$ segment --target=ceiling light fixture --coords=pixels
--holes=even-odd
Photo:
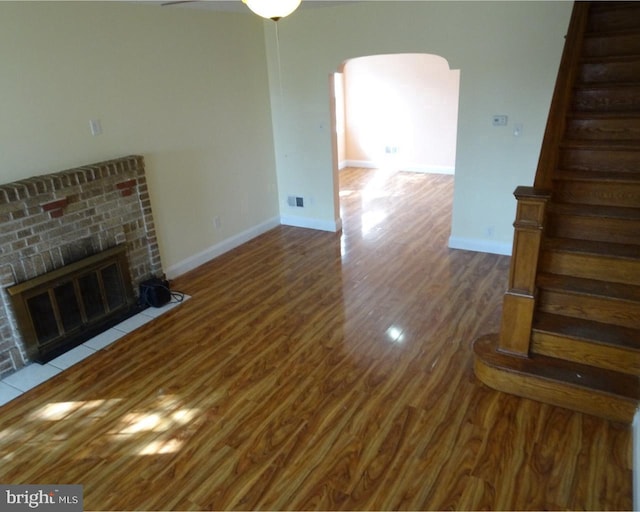
[[[300,4],[302,0],[243,0],[244,3],[256,14],[264,18],[276,21],[290,14],[296,10]]]

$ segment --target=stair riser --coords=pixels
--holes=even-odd
[[[604,297],[589,296],[554,290],[540,290],[536,309],[548,313],[579,318],[631,328],[640,329],[640,303],[620,300]]]
[[[605,10],[593,9],[590,14],[587,29],[588,32],[602,32],[640,28],[640,9],[634,6],[626,7],[620,8],[614,8]]]
[[[560,202],[607,206],[636,207],[640,206],[640,182],[636,183],[616,183],[593,181],[557,181],[553,193],[553,197]]]
[[[640,151],[616,150],[618,151],[606,151],[594,149],[580,148],[563,148],[560,150],[559,163],[559,167],[568,170],[584,170],[603,171],[626,172],[634,173],[640,180]]]
[[[640,55],[640,34],[622,34],[624,35],[592,36],[584,39],[582,57],[598,57]]]
[[[574,362],[608,369],[634,375],[640,375],[640,351],[595,343],[584,340],[580,340],[550,333],[534,331],[531,339],[531,352]]]
[[[640,71],[640,59],[631,59],[629,58],[625,60],[604,62],[586,62],[582,64],[578,70],[578,74],[577,79],[578,83],[627,82],[637,82]]]
[[[580,88],[575,91],[572,103],[573,109],[578,112],[622,112],[632,110],[640,111],[640,87],[630,87],[622,88],[601,86],[601,87]]]
[[[640,244],[640,222],[636,220],[613,219],[609,218],[577,216],[569,215],[550,215],[547,231],[550,236],[560,238],[566,238],[626,244]],[[638,251],[640,254],[640,245],[638,245]]]
[[[559,251],[546,250],[541,253],[540,264],[540,271],[549,273],[593,279],[635,285],[640,285],[640,260],[609,258],[604,256],[583,254]]]
[[[569,119],[567,126],[567,138],[577,140],[627,140],[631,141],[640,139],[640,118],[612,118],[603,119]]]

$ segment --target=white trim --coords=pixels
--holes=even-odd
[[[638,409],[635,414],[632,426],[633,446],[633,459],[632,463],[633,471],[633,508],[636,512],[640,511],[640,409]]]
[[[280,225],[279,217],[274,217],[218,243],[183,260],[167,268],[166,273],[168,279],[172,279],[198,267],[203,264],[237,247],[262,234]]]
[[[339,232],[342,228],[342,220],[339,218],[334,221],[326,221],[312,218],[293,216],[285,216],[280,217],[280,223],[283,225],[312,229],[331,232]]]
[[[373,161],[357,160],[344,160],[341,164],[341,169],[345,167],[352,167],[373,168],[377,168],[380,166],[375,165]]]
[[[504,255],[512,255],[512,243],[508,243],[482,239],[465,238],[461,237],[450,236],[448,246],[453,249],[458,249]]]
[[[405,166],[401,165],[398,170],[409,172],[424,173],[455,175],[455,167],[447,166],[430,165],[422,166],[418,165],[412,166]],[[339,163],[339,171],[347,167],[355,167],[376,169],[384,167],[385,164],[367,160],[344,160]]]
[[[437,174],[455,175],[455,168],[448,166],[407,166],[405,167],[401,167],[401,171],[420,173]]]

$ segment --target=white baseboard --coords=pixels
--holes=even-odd
[[[377,168],[380,166],[375,165],[373,161],[357,160],[345,160],[340,163],[340,169],[348,167],[353,167],[372,168]]]
[[[639,512],[640,510],[640,410],[639,408],[635,415],[632,426],[633,446],[633,459],[632,463],[633,471],[633,507],[634,511]]]
[[[400,168],[402,171],[419,173],[438,174],[455,175],[455,168],[446,166],[408,166]]]
[[[340,218],[334,221],[326,221],[310,218],[294,216],[281,216],[280,221],[282,225],[312,229],[331,232],[339,232],[342,228],[342,222]]]
[[[401,171],[421,173],[443,174],[454,175],[455,173],[455,168],[448,166],[439,166],[434,165],[430,166],[400,166]],[[341,170],[347,167],[354,167],[369,168],[373,169],[382,167],[382,165],[372,161],[358,160],[344,160],[339,163],[339,169]]]
[[[503,255],[512,255],[512,242],[507,243],[483,239],[476,239],[450,236],[448,246],[453,249],[459,249]]]
[[[280,225],[279,217],[275,217],[262,223],[252,227],[244,231],[187,258],[167,268],[165,272],[168,279],[172,279],[198,267],[203,264],[231,250],[268,231]]]

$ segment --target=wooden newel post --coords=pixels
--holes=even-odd
[[[531,187],[519,187],[513,192],[518,202],[517,207],[512,255],[508,287],[503,303],[502,322],[498,350],[525,357],[529,354],[530,339],[536,292],[535,281],[543,231],[546,204],[550,196],[549,192],[537,190]]]

